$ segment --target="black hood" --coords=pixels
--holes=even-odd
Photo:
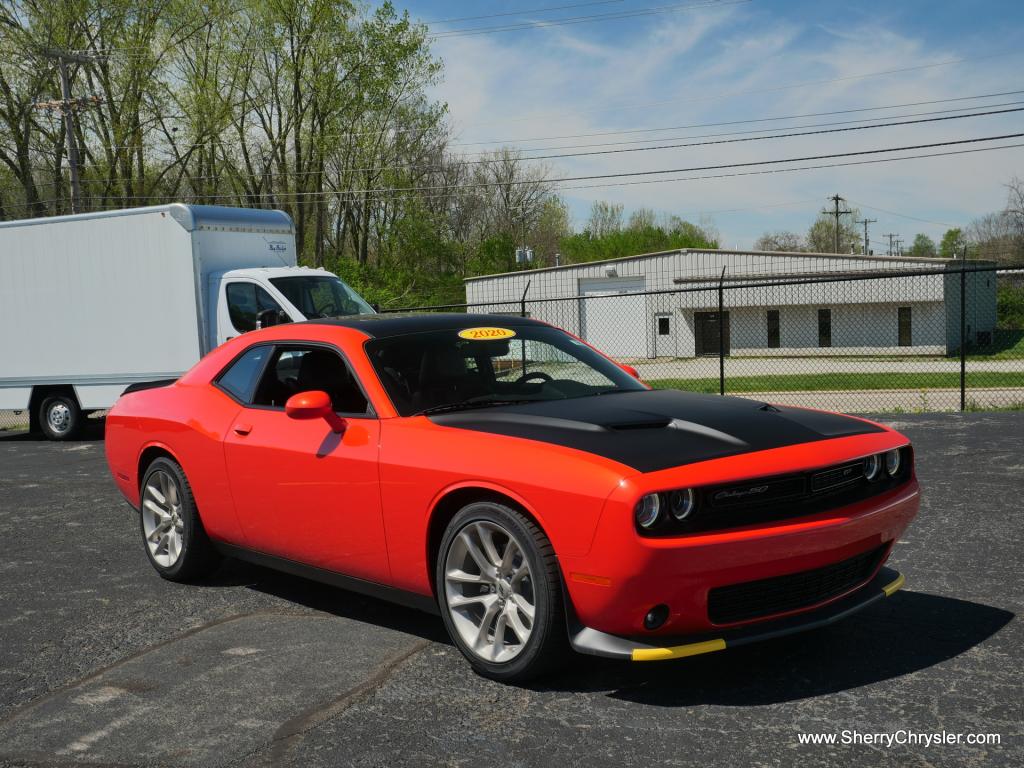
[[[675,390],[650,390],[505,406],[430,416],[437,425],[512,436],[560,445],[602,456],[646,473],[710,459],[838,437],[883,431],[879,427],[847,416],[765,404],[753,400],[697,394]]]

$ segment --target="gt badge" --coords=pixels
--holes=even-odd
[[[458,336],[464,339],[476,341],[485,341],[507,339],[515,337],[516,333],[511,329],[496,327],[476,327],[465,329],[459,332]]]

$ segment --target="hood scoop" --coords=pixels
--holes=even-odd
[[[606,429],[614,431],[626,431],[656,429],[663,429],[670,426],[674,420],[670,418],[662,416],[653,416],[650,418],[646,418],[603,424]]]

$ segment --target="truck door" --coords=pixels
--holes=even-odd
[[[259,313],[266,310],[282,310],[280,303],[267,291],[255,281],[244,279],[219,280],[219,296],[216,320],[216,346],[242,333],[256,330]]]

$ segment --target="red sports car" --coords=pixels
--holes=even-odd
[[[584,653],[643,661],[689,656],[828,624],[898,590],[904,577],[882,565],[920,505],[911,446],[902,434],[863,419],[748,400],[649,388],[628,371],[567,332],[530,319],[466,314],[362,316],[278,326],[237,337],[210,353],[178,381],[138,385],[121,398],[107,417],[106,453],[115,482],[140,515],[142,539],[154,568],[165,578],[184,581],[207,574],[221,555],[231,555],[440,613],[454,642],[478,672],[500,680],[520,680],[539,673],[567,646]]]

